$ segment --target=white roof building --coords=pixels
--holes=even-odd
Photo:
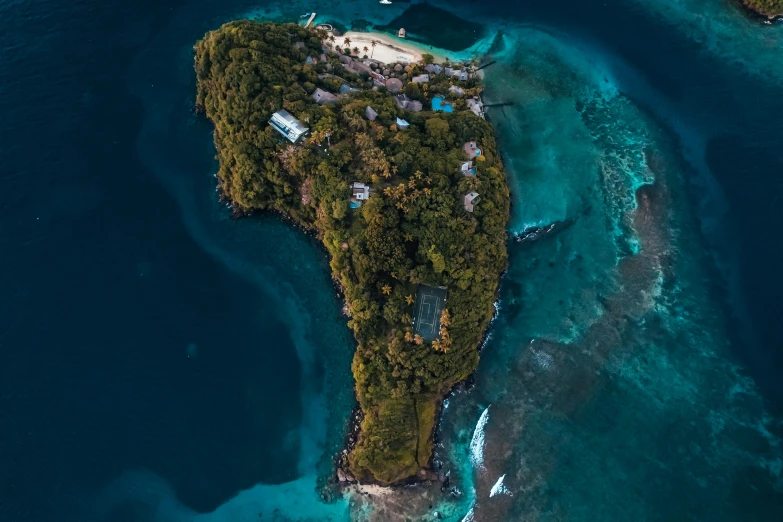
[[[281,109],[273,114],[269,122],[272,127],[293,143],[297,142],[301,136],[305,134],[309,129],[303,126],[301,122],[292,116],[288,111]]]
[[[472,213],[475,207],[480,200],[479,194],[475,192],[471,192],[464,196],[464,207],[466,211]]]
[[[369,199],[371,192],[371,188],[367,185],[360,182],[354,182],[352,185],[352,197],[357,200],[362,201]]]

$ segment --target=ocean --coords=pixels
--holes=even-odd
[[[774,521],[783,518],[783,325],[780,225],[783,209],[783,23],[762,26],[736,11],[728,2],[608,0],[599,4],[463,1],[379,5],[376,1],[305,2],[233,1],[153,2],[17,0],[0,4],[1,54],[0,225],[0,521],[156,522],[282,520],[645,520]],[[486,69],[485,101],[512,104],[490,108],[512,187],[510,264],[472,386],[459,386],[444,405],[434,464],[450,478],[449,487],[413,487],[386,494],[336,496],[327,483],[354,404],[350,363],[354,344],[328,271],[328,260],[316,241],[269,214],[235,221],[215,193],[216,160],[209,122],[194,113],[193,45],[205,32],[237,17],[294,21],[312,10],[319,21],[359,27],[408,25],[412,40],[441,47],[453,57],[489,52],[496,63]],[[554,231],[532,240],[530,232],[555,223]]]

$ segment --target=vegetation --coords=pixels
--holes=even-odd
[[[742,0],[743,4],[750,9],[760,14],[771,18],[776,17],[783,17],[783,0]]]
[[[360,479],[391,483],[416,474],[430,460],[437,403],[452,386],[466,377],[477,367],[477,347],[491,318],[499,277],[506,267],[505,226],[509,213],[508,188],[490,125],[455,102],[454,113],[403,113],[386,90],[371,91],[372,81],[347,72],[334,54],[309,66],[306,57],[321,57],[323,34],[291,24],[279,25],[237,20],[209,33],[196,46],[197,104],[215,124],[214,138],[220,161],[218,176],[222,192],[240,211],[276,210],[317,233],[330,254],[332,274],[342,285],[350,314],[349,324],[358,343],[352,365],[358,401],[364,413],[359,441],[348,458],[351,471]],[[413,304],[418,284],[446,286],[449,293],[439,341],[426,343],[412,331]],[[283,107],[310,128],[310,134],[300,145],[292,145],[266,123],[273,112]],[[335,92],[342,80],[363,89],[342,98],[337,106],[318,106],[309,94],[318,87]],[[434,93],[446,94],[453,81],[441,74],[427,86],[409,85],[404,92],[424,101]],[[483,151],[474,177],[464,177],[459,168],[464,158],[463,143],[475,139]],[[376,192],[359,209],[349,209],[350,187],[355,180],[371,185]],[[463,209],[463,194],[475,190],[482,198],[472,215]],[[368,104],[379,114],[373,123],[364,116]],[[403,131],[395,125],[397,116],[409,120],[410,127]],[[474,80],[461,83],[468,92],[481,89]]]

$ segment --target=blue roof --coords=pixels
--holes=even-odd
[[[409,126],[409,124],[406,120],[399,118],[396,119],[396,124],[400,126]]]

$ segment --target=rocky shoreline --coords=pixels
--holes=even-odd
[[[783,20],[783,12],[775,14],[771,14],[761,11],[748,0],[732,0],[744,14],[750,18],[750,19],[767,24],[777,21]]]

